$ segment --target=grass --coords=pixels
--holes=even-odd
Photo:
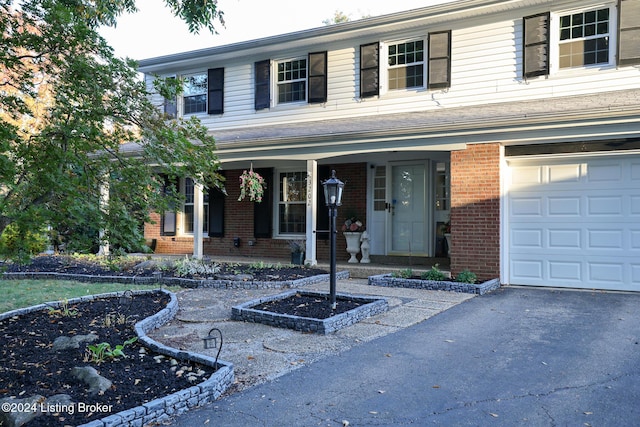
[[[75,281],[59,280],[0,280],[0,293],[3,297],[0,300],[0,313],[1,313],[46,302],[55,301],[102,293],[118,291],[146,289],[158,289],[158,285],[138,285],[111,283],[88,283]]]

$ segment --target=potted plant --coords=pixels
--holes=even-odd
[[[288,243],[291,253],[291,264],[296,265],[304,265],[304,260],[306,244],[305,240],[289,240]]]
[[[365,228],[362,221],[356,216],[351,216],[345,220],[342,230],[346,240],[347,246],[347,251],[350,255],[349,263],[358,263],[356,256],[360,251],[361,237]]]

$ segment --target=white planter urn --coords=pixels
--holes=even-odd
[[[360,241],[362,233],[360,232],[343,232],[346,240],[347,246],[346,250],[351,256],[347,263],[357,263],[359,262],[356,256],[360,251]]]

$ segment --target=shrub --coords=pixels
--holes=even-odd
[[[470,283],[472,284],[476,282],[477,278],[476,274],[466,269],[465,269],[458,274],[455,279],[457,282],[466,283]]]
[[[178,277],[197,276],[210,276],[218,273],[221,269],[219,265],[214,263],[213,264],[197,259],[190,259],[186,256],[185,259],[177,261],[175,265],[175,273]]]
[[[421,274],[421,278],[424,280],[430,280],[439,281],[447,279],[447,276],[441,271],[440,270],[438,264],[436,264],[429,270]]]
[[[0,254],[5,257],[12,258],[18,262],[27,262],[31,256],[43,252],[46,248],[48,241],[46,234],[41,231],[37,231],[25,230],[15,224],[10,224],[5,228],[0,236]]]
[[[412,277],[413,275],[413,271],[411,268],[407,268],[407,269],[402,270],[392,273],[392,276],[396,278],[402,278],[407,279]]]

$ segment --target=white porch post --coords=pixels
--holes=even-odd
[[[306,255],[305,264],[313,265],[317,265],[316,226],[317,228],[317,194],[318,190],[317,181],[317,160],[307,160],[307,192],[306,215]]]
[[[107,213],[109,208],[109,198],[110,194],[109,181],[109,173],[105,174],[103,182],[100,185],[100,195],[99,204],[101,211]],[[104,256],[108,256],[110,252],[109,242],[103,239],[106,233],[105,229],[99,229],[99,241],[100,243],[98,255]]]
[[[203,259],[203,230],[204,216],[203,207],[204,201],[203,188],[202,184],[194,182],[194,230],[193,234],[194,238],[194,242],[193,257],[197,259]]]

